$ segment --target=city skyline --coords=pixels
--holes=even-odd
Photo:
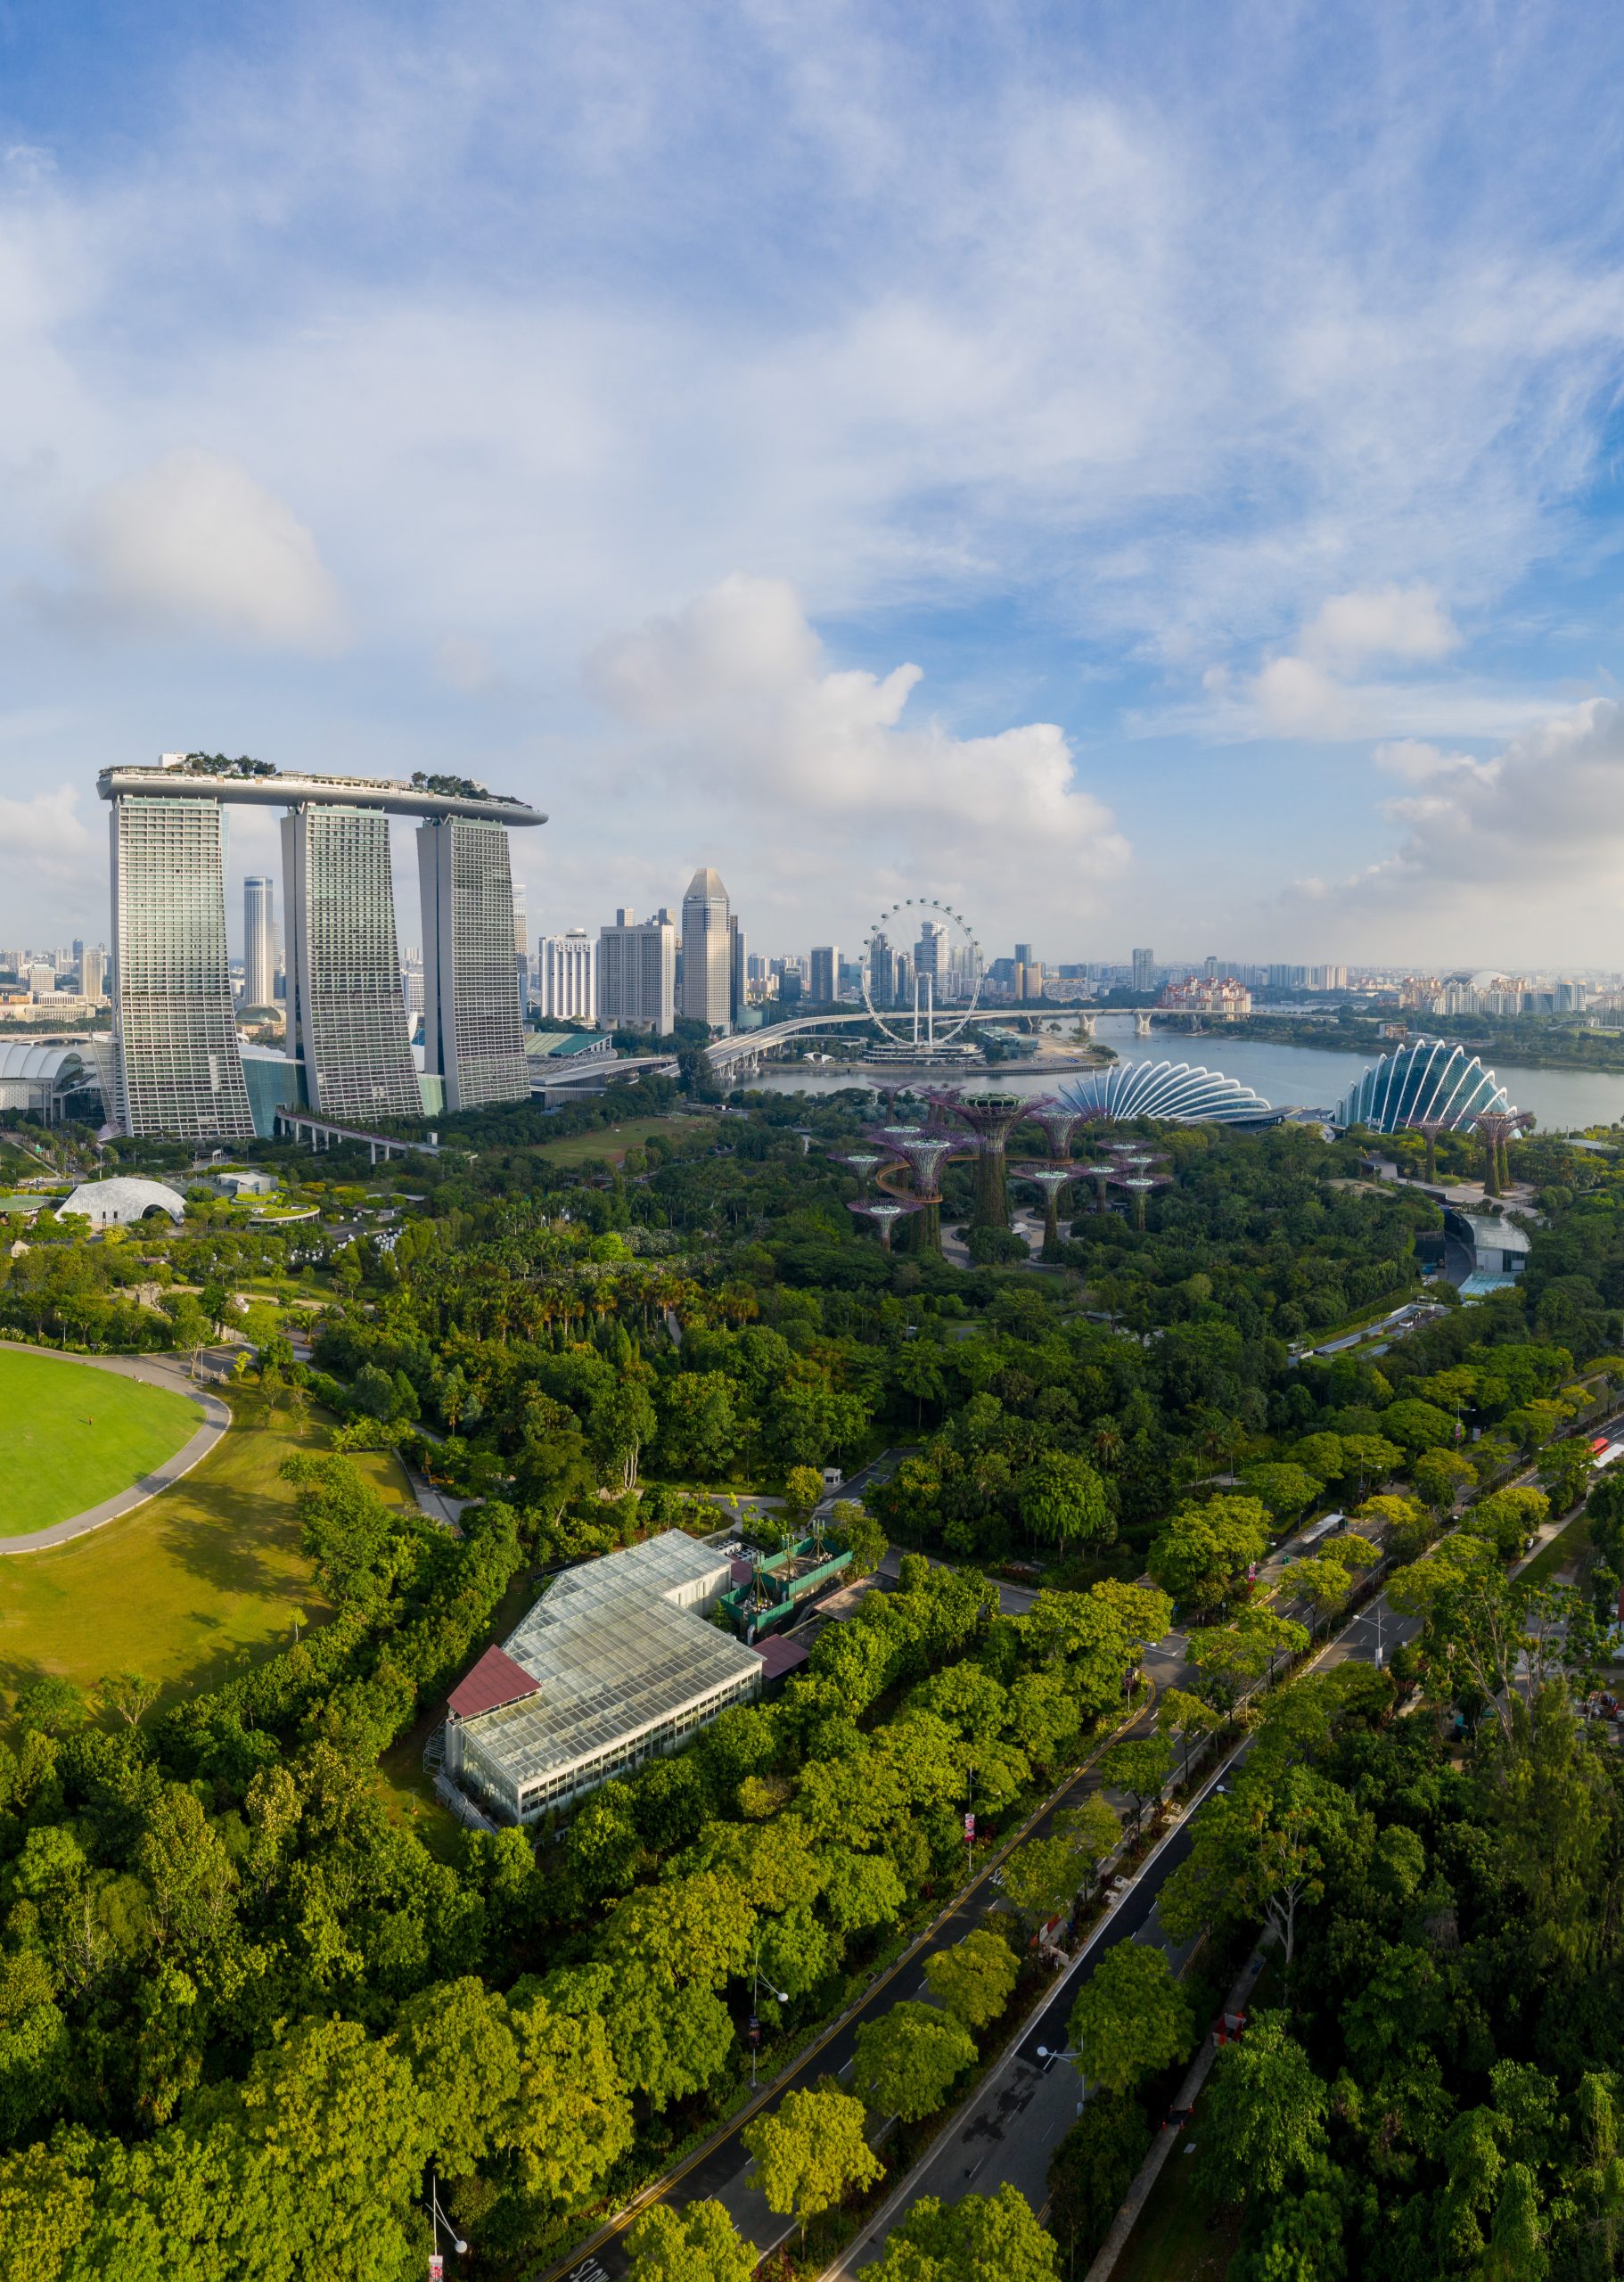
[[[673,900],[694,862],[735,884],[761,941],[851,939],[893,895],[921,884],[973,912],[988,941],[1043,937],[1083,954],[1155,936],[1168,910],[1255,957],[1564,965],[1610,960],[1624,747],[1611,438],[1624,362],[1624,191],[1587,90],[1606,80],[1624,26],[1533,4],[1505,21],[1397,4],[1374,21],[1299,13],[1260,48],[1238,6],[1143,21],[1052,18],[1008,40],[998,11],[971,5],[948,37],[898,8],[682,16],[611,0],[600,46],[554,10],[482,17],[414,4],[403,28],[348,1],[320,13],[172,12],[157,23],[113,0],[94,42],[41,17],[6,35],[0,220],[9,237],[6,516],[0,519],[0,899],[16,932],[105,932],[92,778],[110,760],[188,741],[376,774],[471,765],[547,806],[558,829],[529,882],[534,928]],[[267,825],[241,818],[226,848],[228,899],[275,861]]]

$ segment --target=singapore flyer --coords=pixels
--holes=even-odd
[[[955,1047],[976,1011],[983,983],[980,949],[966,918],[940,899],[923,895],[902,899],[883,910],[867,933],[861,972],[864,1005],[884,1042],[874,1050],[874,1055],[966,1053],[968,1041]]]

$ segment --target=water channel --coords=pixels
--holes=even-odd
[[[1221,1072],[1251,1087],[1274,1106],[1331,1109],[1341,1100],[1374,1056],[1212,1033],[1194,1037],[1157,1027],[1150,1038],[1136,1038],[1131,1014],[1103,1014],[1096,1020],[1096,1039],[1111,1047],[1121,1061],[1191,1062]],[[1504,1062],[1493,1065],[1514,1105],[1534,1112],[1541,1130],[1571,1130],[1624,1120],[1624,1074],[1546,1069]],[[815,1094],[836,1091],[854,1081],[850,1070],[806,1064],[767,1068],[745,1083],[767,1091]],[[983,1072],[965,1081],[1033,1096],[1048,1093],[1067,1080],[1058,1071],[1054,1079],[1034,1073],[1005,1077]]]

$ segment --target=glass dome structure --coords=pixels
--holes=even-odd
[[[1468,1056],[1461,1045],[1423,1038],[1384,1055],[1365,1071],[1337,1107],[1332,1121],[1345,1129],[1357,1125],[1387,1134],[1430,1121],[1447,1130],[1468,1127],[1479,1113],[1510,1108],[1505,1090],[1475,1056]]]
[[[1250,1123],[1271,1115],[1271,1104],[1249,1087],[1222,1073],[1186,1063],[1134,1062],[1091,1071],[1058,1089],[1060,1102],[1083,1118],[1123,1120],[1145,1117],[1177,1122]]]

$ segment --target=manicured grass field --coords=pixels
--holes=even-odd
[[[213,1684],[239,1664],[288,1643],[294,1607],[315,1627],[332,1613],[311,1581],[309,1565],[300,1550],[291,1488],[277,1477],[282,1460],[294,1447],[321,1448],[327,1437],[316,1427],[295,1437],[283,1423],[272,1429],[239,1424],[181,1483],[106,1527],[58,1549],[0,1557],[0,1688],[5,1698],[42,1672],[63,1676],[89,1689],[108,1674],[135,1670],[162,1684],[162,1703]],[[359,1455],[354,1462],[389,1495],[405,1503],[408,1489],[391,1453]]]
[[[688,1140],[698,1135],[708,1139],[714,1137],[714,1126],[701,1120],[653,1118],[628,1118],[617,1124],[539,1143],[537,1152],[558,1164],[578,1164],[597,1159],[619,1163],[628,1150],[640,1147],[655,1134]]]
[[[27,1532],[69,1518],[128,1488],[181,1448],[205,1422],[201,1408],[182,1394],[106,1372],[0,1347],[0,1537]]]

